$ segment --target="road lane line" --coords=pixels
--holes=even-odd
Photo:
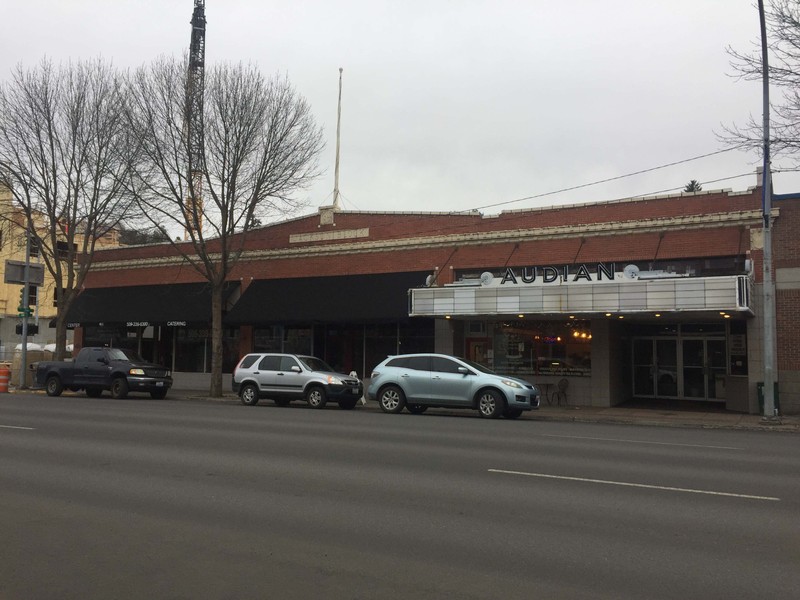
[[[593,483],[660,490],[730,497],[770,501],[780,501],[780,498],[774,497],[760,496],[703,490],[652,485],[585,478],[576,477],[514,471],[494,469],[488,469],[488,472],[543,478]]]
[[[0,425],[0,428],[16,429],[25,430],[35,430],[35,428],[27,427],[16,426]]]
[[[561,438],[570,439],[581,439],[597,441],[607,441],[629,443],[633,443],[659,445],[670,446],[688,447],[733,450],[744,450],[744,448],[736,447],[690,444],[660,442],[622,439],[578,436],[547,434],[539,434],[543,437]]]

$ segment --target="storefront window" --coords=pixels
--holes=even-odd
[[[591,330],[589,321],[571,321],[567,322],[545,321],[521,321],[494,323],[492,335],[492,348],[485,351],[486,365],[499,372],[523,376],[553,375],[568,376],[591,376]]]
[[[311,327],[285,327],[283,352],[290,353],[307,355],[312,353],[312,347],[313,331]]]
[[[266,327],[255,328],[253,334],[254,339],[253,348],[254,352],[282,352],[282,326],[275,325]]]
[[[197,328],[188,327],[176,329],[176,339],[175,370],[181,372],[210,372],[211,366],[211,346],[210,333],[207,328]]]
[[[435,346],[434,333],[434,320],[426,318],[416,318],[407,323],[400,323],[399,327],[400,345],[400,352],[404,354],[428,352],[432,352]]]

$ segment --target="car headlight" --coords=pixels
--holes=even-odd
[[[509,387],[518,389],[522,389],[523,386],[516,382],[511,380],[503,379],[500,382]]]
[[[145,373],[143,369],[139,368],[132,368],[130,369],[129,370],[129,374],[132,375],[139,375],[143,376]]]
[[[341,379],[337,377],[329,375],[327,379],[328,384],[335,385],[342,385],[343,383]]]

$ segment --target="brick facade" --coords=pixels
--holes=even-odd
[[[761,188],[741,192],[712,192],[602,203],[505,212],[495,216],[477,214],[336,212],[321,219],[322,212],[274,224],[249,233],[243,244],[246,250],[230,276],[230,281],[240,283],[243,292],[255,280],[417,272],[435,274],[437,286],[453,282],[457,273],[499,268],[590,263],[648,263],[659,269],[673,261],[737,257],[743,269],[745,259],[752,260],[751,278],[756,285],[762,279]],[[86,280],[86,288],[96,288],[201,282],[203,278],[181,259],[170,245],[118,248],[97,253],[95,267]],[[785,284],[777,292],[778,368],[791,378],[800,373],[800,346],[796,343],[800,329],[800,281],[797,286]],[[776,271],[800,267],[800,236],[794,235],[800,225],[800,208],[796,200],[782,200],[774,206],[773,246]],[[240,340],[252,345],[253,327],[241,327]],[[619,388],[626,377],[607,373],[605,378]],[[751,394],[759,376],[751,373]],[[618,328],[610,327],[608,335],[618,335]]]

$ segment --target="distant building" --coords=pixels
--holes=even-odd
[[[19,208],[14,206],[11,193],[7,188],[0,186],[0,269],[5,273],[6,261],[15,261],[24,263],[26,259],[26,231],[24,214]],[[37,326],[39,332],[28,336],[28,342],[44,346],[55,342],[55,328],[51,326],[51,321],[55,319],[57,311],[54,280],[44,267],[44,284],[40,286],[30,285],[29,290],[29,297],[32,315],[28,320],[29,325]],[[5,277],[0,285],[0,361],[10,361],[15,348],[22,341],[21,335],[15,331],[21,320],[18,314],[22,284],[4,283]],[[98,242],[98,247],[115,247],[119,245],[115,229]],[[45,266],[38,248],[34,242],[30,249],[30,264]],[[49,230],[49,223],[43,217],[38,227],[45,231]]]

